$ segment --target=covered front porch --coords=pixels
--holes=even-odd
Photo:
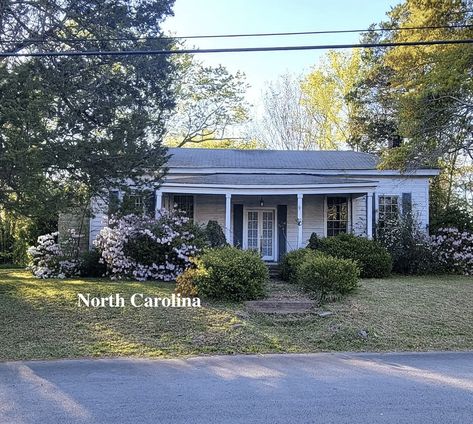
[[[196,181],[196,176],[189,180],[183,177],[170,181],[166,181],[156,192],[156,213],[163,207],[168,209],[175,208],[185,211],[196,223],[205,224],[210,220],[215,220],[223,227],[227,241],[231,244],[246,249],[255,249],[261,252],[263,259],[269,262],[276,262],[288,251],[305,246],[312,232],[321,237],[333,236],[341,232],[351,232],[371,238],[373,233],[373,193],[376,187],[372,181],[362,181],[343,178],[330,178],[307,176],[296,185],[291,183],[296,176],[283,175],[284,179],[279,184],[275,175],[265,176],[263,185],[260,176],[248,175],[247,184],[230,184],[231,178],[227,173],[223,181],[215,175],[205,181]],[[273,180],[273,184],[269,184],[268,177]]]

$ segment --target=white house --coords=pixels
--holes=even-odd
[[[218,221],[224,230],[228,242],[234,245],[259,250],[266,261],[277,261],[286,252],[305,245],[313,232],[322,237],[332,236],[342,232],[351,232],[371,238],[379,222],[395,214],[412,211],[423,228],[427,229],[429,222],[429,178],[438,174],[437,169],[422,169],[403,174],[395,170],[380,170],[376,168],[378,158],[373,155],[350,151],[285,151],[263,150],[192,149],[170,149],[169,171],[163,183],[155,194],[155,209],[176,207],[186,212],[195,222],[205,224],[210,220]],[[89,231],[90,244],[107,221],[107,206],[97,201],[94,208],[96,213],[90,220]]]

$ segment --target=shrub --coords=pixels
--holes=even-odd
[[[29,264],[29,268],[37,278],[64,278],[73,276],[79,273],[78,247],[75,241],[76,235],[74,231],[70,229],[69,236],[64,239],[62,243],[58,243],[58,232],[42,235],[37,238],[37,245],[29,248],[28,253],[30,259]]]
[[[102,277],[106,274],[107,269],[105,265],[101,259],[101,253],[96,249],[92,249],[94,250],[83,252],[80,258],[79,271],[81,276],[97,278]]]
[[[181,296],[186,297],[194,297],[198,295],[198,290],[195,282],[198,277],[202,272],[198,269],[194,268],[189,268],[176,278],[176,282],[175,293],[181,294]]]
[[[343,259],[351,259],[357,262],[360,268],[362,278],[382,278],[390,275],[392,268],[392,259],[386,248],[379,243],[373,240],[351,234],[338,234],[337,236],[326,238],[319,241],[319,250],[331,256]]]
[[[466,231],[469,232],[473,232],[473,216],[466,206],[460,205],[450,205],[448,207],[432,211],[429,228],[432,235],[447,228],[454,228],[462,232]]]
[[[304,261],[308,255],[313,255],[314,251],[310,249],[306,248],[296,249],[285,254],[281,262],[281,277],[284,281],[288,281],[292,283],[297,283],[297,271],[299,267]]]
[[[432,244],[435,254],[438,258],[441,265],[444,271],[460,274],[473,275],[473,233],[465,231],[460,231],[455,228],[443,228],[438,230],[437,234],[431,237]]]
[[[189,233],[193,235],[192,243],[196,248],[197,251],[201,251],[207,247],[208,247],[207,234],[206,236],[205,226],[197,224],[193,221],[189,220],[188,222],[184,223],[183,227],[183,231],[187,231]]]
[[[434,254],[430,240],[426,233],[420,229],[418,222],[413,218],[411,214],[406,215],[385,223],[383,227],[379,228],[377,234],[379,242],[385,247],[391,255],[393,262],[393,270],[397,273],[411,275],[420,275],[439,272],[438,262]]]
[[[320,246],[320,240],[316,233],[314,232],[313,232],[310,237],[308,243],[307,248],[314,250],[317,250]]]
[[[204,253],[200,258],[198,268],[201,272],[197,273],[194,281],[197,287],[199,295],[217,299],[237,301],[257,299],[263,296],[265,292],[265,286],[269,277],[267,267],[256,251],[241,250],[231,246],[212,249]]]
[[[224,232],[222,228],[217,221],[211,220],[206,224],[205,233],[208,245],[213,248],[216,247],[222,247],[227,244],[226,239]]]
[[[190,258],[199,251],[193,242],[194,236],[187,228],[188,218],[162,209],[157,219],[144,216],[128,215],[116,220],[112,220],[109,226],[102,229],[94,243],[101,253],[102,259],[107,268],[107,273],[112,279],[133,278],[141,281],[149,279],[168,281],[173,280],[192,264]]]
[[[357,287],[360,274],[360,270],[357,264],[353,260],[336,258],[325,254],[317,253],[319,254],[309,255],[299,267],[297,273],[297,280],[305,289],[315,294],[321,300],[338,297],[348,293]]]

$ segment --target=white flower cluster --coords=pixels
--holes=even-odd
[[[473,275],[473,233],[465,231],[460,231],[455,228],[440,228],[434,236],[431,237],[431,243],[433,248],[443,265],[454,272],[469,275]]]
[[[113,279],[133,278],[142,281],[149,279],[167,281],[173,280],[192,264],[190,258],[197,253],[197,248],[193,243],[194,235],[185,229],[188,219],[162,209],[157,219],[142,216],[128,215],[116,220],[110,221],[110,225],[102,229],[93,244],[101,251],[101,260],[107,265],[107,273]],[[146,261],[143,252],[147,253]]]
[[[57,240],[60,233],[56,232],[40,236],[37,238],[37,245],[29,248],[28,253],[30,257],[30,263],[29,268],[37,278],[63,278],[78,275],[79,261],[68,256],[65,251],[70,252],[69,246],[73,240],[69,240],[77,237],[74,230],[70,230],[68,239],[64,243],[68,246],[61,246]]]

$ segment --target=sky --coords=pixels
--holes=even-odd
[[[292,32],[343,29],[361,29],[385,19],[385,14],[400,1],[398,0],[221,0],[176,0],[174,8],[174,17],[167,18],[162,27],[177,36],[247,33],[282,32]],[[288,52],[217,53],[209,54],[199,54],[199,58],[209,65],[223,64],[231,72],[241,71],[245,73],[250,87],[247,93],[247,97],[251,104],[257,105],[266,84],[284,73],[307,74],[319,61],[323,51],[294,51]],[[200,39],[187,41],[188,47],[209,48],[243,47],[354,43],[359,41],[359,34],[332,34],[330,35],[292,36],[227,39]]]

